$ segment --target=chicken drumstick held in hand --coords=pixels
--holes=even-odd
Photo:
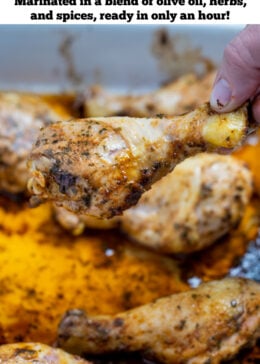
[[[178,117],[143,119],[123,117],[83,119],[53,124],[43,128],[32,151],[30,159],[30,165],[32,176],[28,184],[29,191],[34,195],[33,203],[39,203],[45,200],[49,199],[73,212],[86,214],[103,218],[110,218],[121,213],[126,209],[137,203],[143,192],[149,189],[153,183],[168,173],[181,161],[190,156],[206,150],[215,151],[224,148],[231,149],[240,144],[247,132],[247,110],[246,105],[233,113],[225,114],[219,114],[211,110],[207,103],[192,112]]]

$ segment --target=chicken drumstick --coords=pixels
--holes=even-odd
[[[195,289],[170,296],[114,316],[104,316],[88,317],[82,310],[70,310],[64,317],[59,327],[59,346],[70,352],[80,354],[98,354],[124,351],[133,352],[141,352],[144,357],[168,364],[203,364],[207,363],[216,364],[233,357],[241,348],[255,341],[260,335],[260,285],[256,282],[235,278],[226,278],[220,281],[205,283]]]
[[[32,176],[28,184],[29,191],[35,196],[34,203],[49,199],[73,212],[86,214],[103,218],[109,218],[121,214],[124,210],[137,203],[143,192],[149,189],[153,183],[169,172],[181,161],[190,156],[206,150],[215,151],[224,148],[232,149],[243,141],[247,128],[247,110],[245,106],[232,113],[224,114],[218,114],[212,111],[207,103],[192,112],[181,116],[169,118],[159,118],[149,119],[121,117],[107,118],[94,118],[56,123],[43,128],[32,151],[30,159],[30,165]]]

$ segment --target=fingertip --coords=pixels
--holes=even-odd
[[[213,109],[220,112],[225,111],[228,107],[231,100],[232,95],[232,91],[230,86],[228,82],[225,79],[221,78],[215,84],[212,91],[210,98],[210,104]]]
[[[219,113],[231,112],[237,109],[247,101],[248,97],[246,94],[236,94],[235,91],[231,88],[230,83],[223,78],[221,78],[214,84],[210,98],[210,104],[212,109]],[[260,94],[259,96],[259,104],[260,102]]]

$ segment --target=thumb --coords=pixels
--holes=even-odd
[[[240,106],[246,101],[255,97],[260,84],[260,25],[249,25],[242,30],[227,46],[224,51],[222,64],[216,77],[211,96],[210,101],[212,108],[220,112],[224,112],[231,111]]]

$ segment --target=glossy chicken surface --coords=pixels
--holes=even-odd
[[[10,92],[1,92],[0,95],[0,182],[0,189],[12,193],[18,193],[26,191],[28,179],[27,159],[41,127],[46,126],[55,121],[69,119],[69,115],[61,105],[52,106],[42,98],[35,94],[30,94]]]
[[[116,116],[151,117],[159,114],[172,115],[179,115],[192,110],[208,100],[214,79],[215,72],[212,72],[200,79],[194,74],[184,75],[177,80],[150,93],[138,95],[122,95],[114,94],[97,85],[87,89],[83,96],[84,117],[111,116]]]
[[[187,159],[181,163],[169,174],[153,185],[151,189],[142,196],[137,205],[125,211],[120,221],[122,230],[127,233],[129,237],[146,246],[165,253],[187,253],[201,249],[213,243],[239,223],[251,196],[253,187],[251,173],[245,165],[233,157],[204,153]]]
[[[117,351],[140,351],[146,358],[157,360],[162,363],[184,363],[203,364],[209,362],[213,364],[232,357],[245,345],[253,344],[260,335],[260,285],[252,281],[234,278],[227,278],[222,280],[206,283],[193,290],[163,298],[154,302],[114,316],[88,317],[82,310],[72,310],[66,313],[59,327],[59,334],[58,345],[70,352],[81,354],[86,353],[103,353]]]
[[[142,194],[156,181],[171,171],[179,162],[192,155],[207,150],[231,149],[240,144],[244,138],[247,130],[247,110],[245,106],[233,113],[221,114],[214,113],[207,103],[188,114],[179,117],[150,119],[124,118],[102,118],[84,119],[58,123],[50,125],[42,130],[30,156],[30,165],[32,176],[28,184],[29,192],[35,196],[33,203],[39,203],[47,199],[55,201],[58,206],[62,206],[73,212],[82,213],[104,218],[110,218],[121,213],[126,209],[137,203]]]
[[[21,364],[25,363],[38,364],[89,364],[89,362],[77,356],[71,355],[60,349],[51,347],[40,343],[17,343],[13,344],[5,345],[0,346],[0,364]]]

